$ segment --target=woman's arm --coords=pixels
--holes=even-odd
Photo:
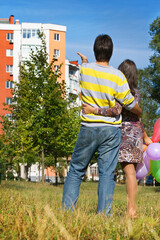
[[[145,143],[147,146],[152,143],[154,143],[152,141],[148,136],[145,130],[144,130],[143,134],[143,138]]]
[[[142,114],[142,109],[138,106],[137,102],[136,105],[131,109],[129,111],[135,114],[140,118]]]
[[[140,118],[140,122],[139,120],[141,131],[142,129],[144,143],[148,146],[149,144],[154,143],[152,141],[148,136],[145,130],[142,122]]]
[[[112,107],[108,108],[95,108],[89,105],[85,104],[82,105],[82,110],[84,114],[88,114],[92,113],[98,115],[108,116],[111,117],[115,117],[119,115],[120,115],[121,111],[122,111],[122,107],[121,104],[120,104],[117,102],[115,102],[115,106],[111,108]]]

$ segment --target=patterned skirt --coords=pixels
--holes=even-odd
[[[143,161],[143,135],[141,127],[135,122],[124,122],[122,123],[121,134],[121,142],[119,152],[119,162],[140,163],[144,162]]]

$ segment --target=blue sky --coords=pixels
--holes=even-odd
[[[148,66],[149,62],[149,57],[153,54],[149,48],[149,43],[151,39],[149,32],[150,25],[160,14],[160,0],[100,0],[83,0],[79,1],[73,0],[63,0],[59,1],[51,0],[13,0],[0,0],[0,18],[9,18],[10,15],[14,15],[15,19],[19,19],[22,22],[27,22],[50,23],[64,25],[67,27],[66,38],[66,58],[70,60],[78,60],[80,64],[80,59],[77,53],[78,51],[86,55],[90,62],[94,61],[93,46],[94,41],[97,35],[102,34],[107,34],[112,37],[114,45],[114,51],[110,63],[112,66],[117,67],[124,59],[129,58],[136,62],[138,68],[143,68]]]

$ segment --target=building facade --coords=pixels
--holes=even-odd
[[[46,42],[47,50],[49,58],[48,60],[50,63],[54,56],[56,60],[54,66],[56,70],[62,63],[61,72],[61,79],[65,80],[65,44],[66,26],[52,24],[32,23],[20,23],[19,20],[14,21],[14,17],[12,14],[9,19],[0,19],[0,81],[0,115],[5,115],[10,117],[8,112],[2,108],[4,108],[3,103],[10,104],[12,103],[12,94],[13,82],[18,82],[19,78],[19,65],[21,61],[28,60],[32,48],[33,51],[41,45],[41,41],[38,34],[38,31],[43,31],[46,37]]]
[[[65,79],[67,90],[69,96],[72,101],[72,105],[75,106],[80,106],[81,104],[80,95],[79,74],[80,76],[80,67],[78,63],[78,61],[73,61],[65,60]]]

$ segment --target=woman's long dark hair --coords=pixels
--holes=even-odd
[[[127,59],[125,60],[120,64],[118,68],[125,76],[129,85],[131,92],[133,95],[134,96],[135,94],[135,90],[133,89],[137,88],[137,83],[138,73],[136,65],[132,60]]]

